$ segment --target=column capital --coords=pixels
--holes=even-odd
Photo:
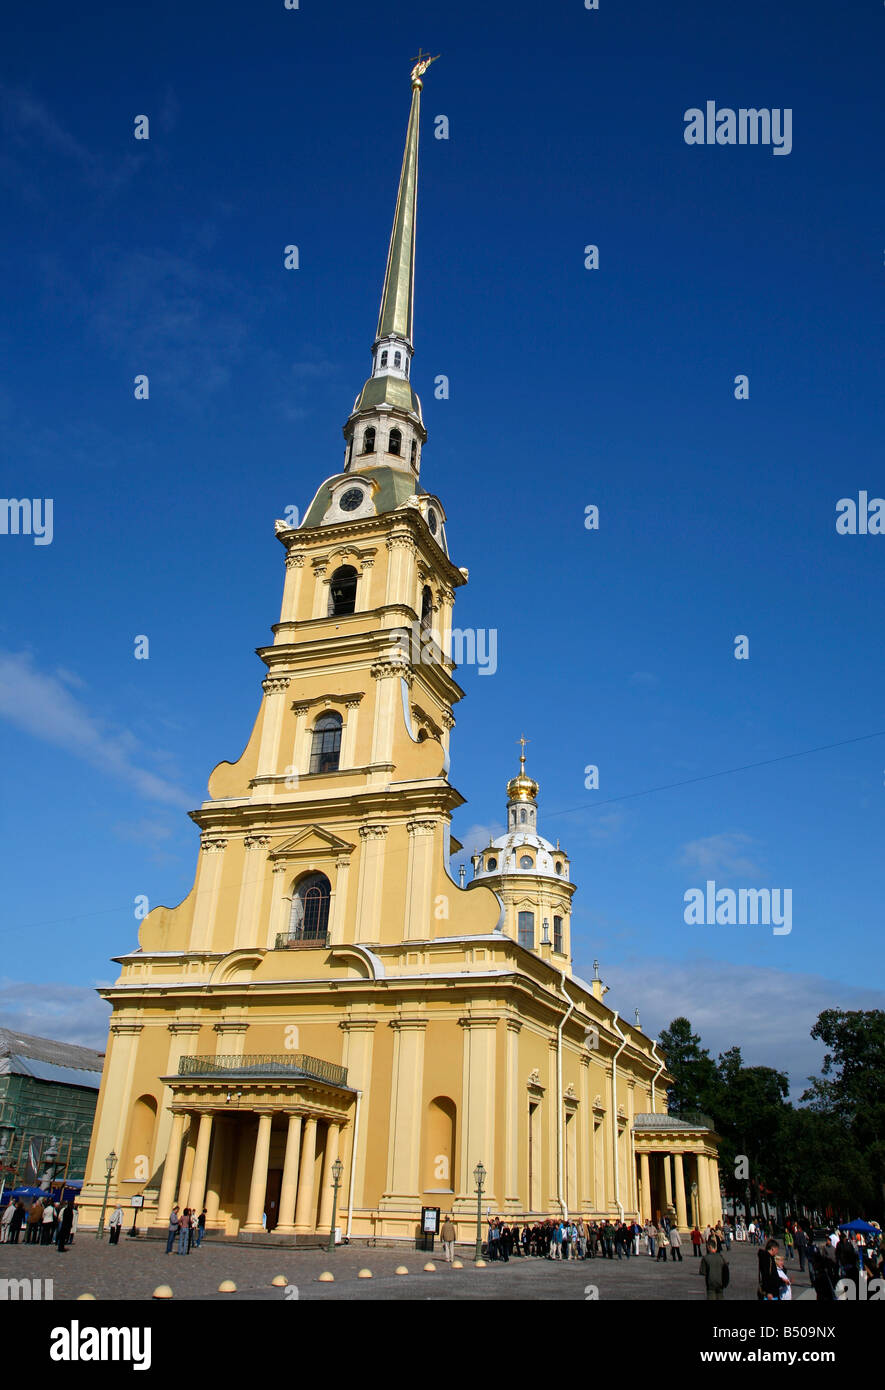
[[[193,1035],[199,1034],[202,1024],[195,1022],[172,1022],[167,1025],[167,1031],[172,1034]]]
[[[140,1034],[144,1025],[139,1023],[124,1021],[119,1021],[110,1023],[110,1031],[117,1035],[130,1035],[134,1036]]]
[[[395,1030],[422,1031],[426,1030],[428,1023],[428,1019],[421,1017],[400,1017],[389,1021],[389,1027]]]
[[[339,1022],[338,1026],[343,1032],[354,1031],[372,1032],[376,1029],[378,1021],[375,1019],[345,1018]]]
[[[286,676],[279,676],[273,677],[269,676],[262,681],[262,688],[267,695],[282,693],[287,689],[290,683],[290,677]]]
[[[468,1015],[457,1019],[459,1026],[466,1029],[477,1028],[496,1028],[498,1024],[501,1020],[499,1016],[489,1015]]]

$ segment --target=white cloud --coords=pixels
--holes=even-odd
[[[697,870],[704,875],[731,874],[741,877],[757,877],[762,875],[763,869],[744,852],[755,843],[748,835],[738,832],[730,832],[705,837],[689,842],[682,847],[681,861],[683,865]]]
[[[70,755],[80,758],[107,774],[127,782],[148,799],[189,809],[192,800],[180,788],[141,765],[143,752],[135,736],[128,731],[114,728],[90,710],[70,688],[70,673],[44,673],[37,669],[30,653],[0,652],[0,716],[32,737],[60,748]]]

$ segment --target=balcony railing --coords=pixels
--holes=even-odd
[[[306,1077],[339,1086],[347,1086],[347,1068],[303,1053],[284,1054],[199,1055],[180,1058],[179,1076],[222,1076],[240,1080],[252,1077]]]
[[[276,936],[275,950],[290,949],[323,949],[329,946],[329,934],[325,933],[315,936],[303,936],[296,933],[281,933]]]

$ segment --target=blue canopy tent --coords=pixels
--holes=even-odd
[[[841,1231],[851,1231],[869,1233],[878,1233],[879,1228],[869,1223],[862,1219],[856,1219],[850,1222],[840,1225],[838,1229]]]

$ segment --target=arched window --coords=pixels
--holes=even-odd
[[[388,350],[383,350],[381,354],[380,361],[380,366],[384,369],[387,365],[388,357]]]
[[[331,890],[329,881],[323,874],[314,873],[306,876],[298,884],[293,898],[290,922],[290,934],[298,939],[315,940],[324,938],[328,931],[328,925]]]
[[[417,447],[417,442],[413,439],[411,444],[410,459],[411,464],[414,465],[416,461]]]
[[[388,444],[388,452],[395,455],[400,455],[402,444],[402,435],[400,429],[394,429],[390,432]]]
[[[320,717],[314,725],[309,769],[309,773],[326,773],[338,771],[339,766],[342,724],[341,716],[336,713],[329,713]]]
[[[339,567],[333,574],[330,581],[329,616],[352,614],[355,610],[356,589],[358,576],[357,571],[350,565]]]
[[[405,368],[404,366],[405,373],[408,377],[409,373],[410,363],[408,357],[405,362]]]
[[[497,867],[497,859],[494,857],[490,857],[487,862],[487,868],[489,872],[495,871]]]
[[[534,914],[529,911],[519,911],[518,916],[518,944],[528,949],[534,949],[535,940],[534,931]]]
[[[375,438],[376,432],[374,427],[369,427],[364,431],[363,438],[363,453],[373,453],[375,450]]]
[[[533,860],[531,856],[527,855],[523,855],[519,861],[519,867],[523,870],[531,870],[533,867]]]
[[[345,471],[349,471],[352,462],[353,446],[353,439],[351,436],[348,446],[347,457],[345,467]]]
[[[527,819],[527,813],[524,807],[520,811],[520,823],[525,824]]]
[[[553,948],[555,952],[562,953],[563,949],[563,920],[561,916],[554,916],[553,921]]]
[[[402,361],[402,355],[400,351],[396,351],[394,355],[394,364],[395,368],[400,368]]]
[[[425,585],[422,591],[421,614],[421,626],[426,629],[430,626],[432,619],[432,594],[429,586]]]

